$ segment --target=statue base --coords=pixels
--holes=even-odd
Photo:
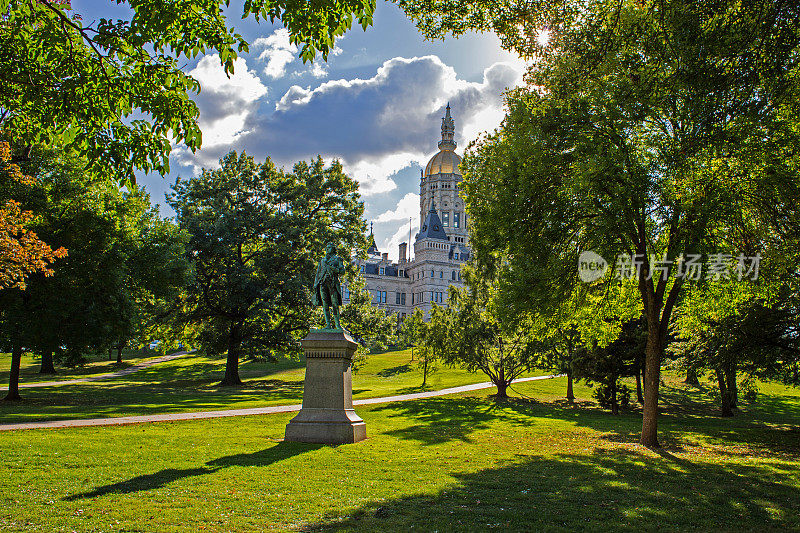
[[[306,358],[306,370],[304,382],[303,404],[301,410],[286,426],[285,441],[333,444],[341,444],[358,442],[366,438],[366,424],[355,412],[352,403],[352,358],[358,345],[345,331],[324,329],[310,331],[307,337],[301,341]]]

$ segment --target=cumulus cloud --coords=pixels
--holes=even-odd
[[[268,63],[264,69],[264,74],[274,79],[285,76],[287,65],[296,59],[298,52],[297,46],[291,43],[288,30],[284,28],[280,28],[268,37],[260,37],[253,42],[254,50],[263,49],[257,58],[261,61],[265,61]]]
[[[385,211],[375,218],[374,222],[379,223],[419,218],[419,207],[420,198],[419,194],[412,193],[408,193],[398,202],[397,209]]]
[[[412,236],[419,231],[419,222],[413,218],[411,226],[409,229],[409,221],[402,224],[391,237],[383,240],[379,248],[383,252],[388,252],[390,259],[396,261],[399,259],[399,245],[400,243],[409,241],[409,230]],[[413,249],[410,249],[407,253],[406,258],[409,259],[409,254],[413,255]],[[410,244],[409,248],[414,248]]]
[[[213,54],[201,59],[195,69],[189,72],[201,85],[201,92],[195,99],[200,111],[200,124],[203,135],[203,147],[209,149],[222,148],[229,146],[246,133],[245,124],[248,118],[256,109],[258,100],[267,94],[268,90],[253,71],[249,69],[244,58],[238,57],[234,63],[234,73],[229,77],[221,66],[219,55]]]
[[[502,118],[502,91],[520,83],[523,70],[519,64],[496,63],[485,70],[481,81],[471,82],[459,78],[453,68],[434,56],[408,58],[396,57],[385,62],[372,77],[326,81],[314,87],[291,86],[278,100],[272,113],[264,105],[258,114],[248,114],[242,132],[231,145],[207,147],[193,157],[198,165],[210,166],[229,149],[245,150],[258,157],[271,156],[277,163],[288,166],[295,161],[321,154],[324,158],[337,157],[360,183],[362,196],[385,193],[397,187],[391,177],[412,165],[424,165],[437,148],[444,108],[449,100],[456,123],[456,138],[462,150],[479,132],[496,128]]]

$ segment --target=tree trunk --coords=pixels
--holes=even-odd
[[[53,350],[47,350],[42,353],[40,372],[39,370],[39,374],[56,374],[53,361]]]
[[[611,406],[613,415],[619,415],[619,410],[617,398],[617,380],[615,375],[613,383],[611,385]]]
[[[636,377],[636,386],[637,402],[642,405],[644,402],[642,391],[642,382],[640,370],[638,360],[635,371]]]
[[[119,364],[123,363],[122,362],[122,352],[124,347],[124,343],[121,343],[116,346],[117,351],[117,357],[116,362]]]
[[[495,383],[497,388],[496,399],[508,399],[507,388],[508,384],[505,380],[501,379]]]
[[[728,390],[729,400],[732,409],[738,409],[738,396],[737,373],[736,364],[734,362],[724,367],[726,385]]]
[[[421,386],[423,387],[427,386],[426,385],[428,366],[428,354],[425,354],[424,358],[425,357],[423,365],[423,381]]]
[[[730,395],[723,370],[719,367],[716,367],[715,372],[717,377],[721,401],[721,409],[723,417],[731,417],[733,414],[731,407]]]
[[[113,347],[109,347],[108,352],[108,359],[109,361],[113,361],[114,360],[113,351]]]
[[[700,385],[697,373],[697,370],[695,366],[690,366],[687,370],[686,378],[684,382],[689,385],[696,386],[694,387],[699,387]]]
[[[9,385],[8,392],[4,399],[6,401],[14,401],[21,400],[21,396],[19,394],[19,382],[22,348],[18,343],[14,342],[12,346],[12,352],[11,365],[9,377]]]
[[[648,447],[659,447],[658,436],[658,405],[660,374],[660,366],[663,350],[658,314],[653,312],[653,316],[648,316],[648,333],[646,347],[643,414],[642,429],[639,443]]]
[[[573,376],[571,366],[567,373],[567,377],[568,379],[567,384],[567,388],[566,397],[570,404],[574,403],[574,399],[575,399],[573,391]]]
[[[230,328],[228,348],[225,377],[219,385],[228,386],[237,386],[242,384],[239,374],[238,366],[239,362],[239,355],[241,347],[241,333],[242,323],[232,323]]]

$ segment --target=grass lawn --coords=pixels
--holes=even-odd
[[[118,371],[160,356],[161,353],[151,350],[137,351],[123,351],[123,361],[120,365],[116,363],[116,352],[114,352],[114,360],[109,360],[107,355],[103,356],[88,356],[86,364],[76,367],[64,367],[56,366],[57,374],[39,374],[41,359],[37,356],[23,355],[20,367],[20,383],[27,383],[57,381],[63,381],[84,378]],[[8,380],[8,374],[11,358],[9,353],[1,353],[0,358],[0,387],[7,390]]]
[[[758,403],[745,405],[735,419],[719,419],[706,391],[687,388],[667,374],[660,430],[664,449],[657,452],[635,445],[642,418],[635,410],[615,416],[594,407],[588,388],[576,385],[577,406],[563,403],[564,378],[515,385],[516,399],[499,403],[488,397],[490,391],[401,403],[366,406],[356,409],[367,423],[369,439],[360,443],[335,447],[280,442],[289,414],[113,427],[20,431],[0,434],[0,529],[14,531],[575,531],[642,530],[755,531],[800,529],[800,390],[764,384]],[[176,369],[175,380],[187,372]]]
[[[0,403],[0,424],[24,421],[103,417],[256,407],[297,403],[301,401],[305,361],[288,360],[277,363],[244,362],[240,366],[240,374],[245,386],[233,388],[216,386],[224,374],[224,360],[197,354],[190,354],[136,372],[127,376],[96,382],[20,390],[25,401],[18,403]],[[462,369],[443,367],[429,376],[427,386],[422,389],[422,374],[410,360],[410,350],[371,355],[353,378],[354,398],[368,398],[422,391],[486,381],[486,376],[480,373],[469,373]],[[10,358],[4,355],[0,361],[6,371],[0,377],[7,383]],[[108,372],[109,366],[96,362],[91,366],[96,374]],[[36,366],[36,361],[30,356],[24,358],[27,371]],[[26,374],[20,382],[24,384],[30,375]]]

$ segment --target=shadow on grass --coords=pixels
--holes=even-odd
[[[155,414],[211,409],[225,409],[236,403],[269,400],[275,403],[292,403],[302,400],[303,381],[288,381],[272,379],[245,381],[241,387],[211,387],[198,389],[191,383],[173,382],[162,384],[116,384],[110,383],[84,384],[38,389],[22,390],[23,401],[10,405],[0,404],[0,423],[7,423],[81,418],[81,414],[88,413],[92,417],[106,417]]]
[[[596,450],[592,453],[523,458],[513,464],[499,468],[454,475],[458,483],[437,494],[414,495],[392,500],[371,502],[344,516],[332,513],[318,522],[306,525],[302,531],[483,531],[491,529],[510,531],[720,530],[784,530],[800,527],[800,491],[795,483],[800,467],[794,465],[795,486],[774,481],[787,479],[775,475],[768,466],[732,464],[693,463],[668,454],[658,457],[632,450]]]
[[[395,376],[401,374],[410,372],[413,370],[409,364],[403,364],[395,367],[387,368],[377,372],[377,376],[386,378]]]
[[[255,453],[227,456],[212,460],[199,467],[180,469],[169,468],[154,473],[142,475],[131,479],[95,488],[91,491],[65,497],[63,501],[72,501],[99,497],[109,494],[126,494],[162,488],[166,485],[184,478],[210,474],[232,466],[266,466],[320,448],[324,445],[281,442],[269,448]]]
[[[387,431],[386,434],[405,439],[416,440],[426,445],[437,444],[454,440],[469,442],[471,433],[486,428],[491,424],[498,421],[511,421],[524,422],[523,417],[516,416],[514,412],[497,408],[498,406],[494,401],[483,398],[430,398],[416,401],[386,404],[373,410],[386,412],[389,417],[399,417],[413,420],[418,423],[398,429]]]

